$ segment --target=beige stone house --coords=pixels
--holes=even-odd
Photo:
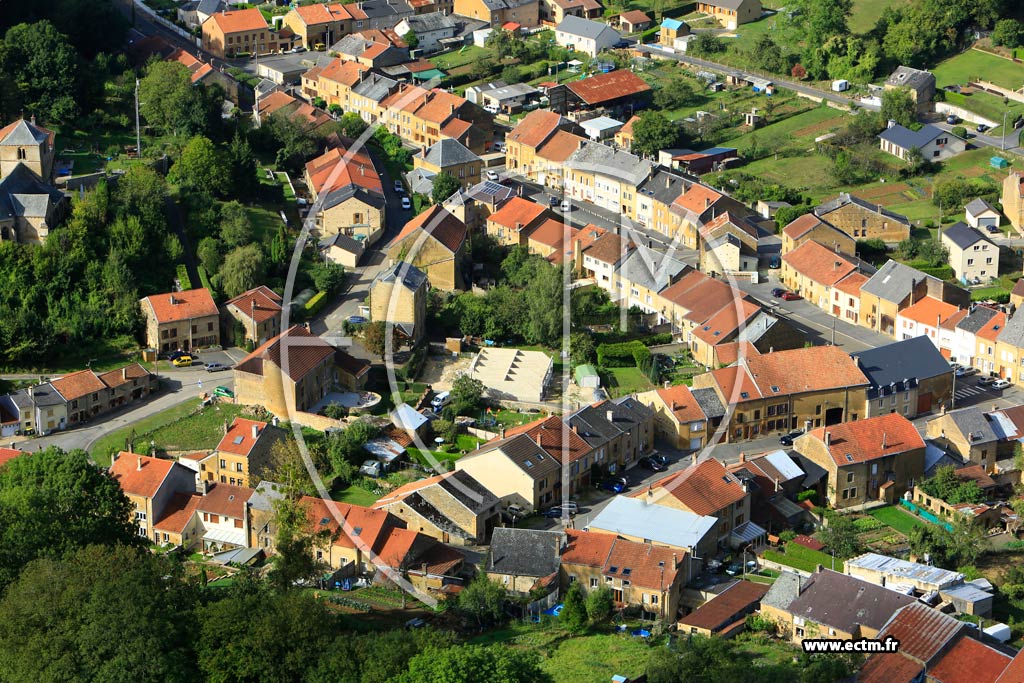
[[[146,323],[146,344],[162,354],[178,349],[188,350],[218,345],[220,341],[219,311],[209,291],[202,288],[183,291],[152,295],[141,299],[140,304]]]
[[[499,499],[465,471],[457,470],[407,484],[390,492],[373,504],[374,509],[383,509],[405,521],[408,528],[430,536],[444,543],[470,545],[477,545],[487,543],[498,520]]]
[[[782,232],[782,254],[784,255],[796,249],[808,241],[814,241],[833,251],[849,254],[854,254],[856,250],[856,243],[854,239],[844,232],[824,221],[811,212],[794,220],[785,227]]]
[[[949,262],[957,278],[964,283],[980,282],[984,283],[999,275],[999,267],[1000,247],[987,238],[981,231],[962,222],[958,222],[942,231],[940,242],[949,250]]]
[[[441,205],[434,205],[408,222],[387,249],[388,257],[398,262],[406,262],[422,271],[429,280],[431,286],[442,291],[449,291],[465,289],[463,274],[464,261],[466,257],[467,229],[465,224]]]
[[[255,8],[219,12],[212,15],[202,24],[202,46],[204,51],[222,59],[233,57],[239,53],[260,54],[276,53],[281,45],[276,32],[271,30],[261,12]],[[286,41],[286,47],[290,47],[290,41]]]
[[[393,325],[406,339],[416,342],[424,336],[426,319],[426,299],[428,287],[427,275],[418,268],[402,261],[398,261],[392,266],[381,271],[370,285],[370,316],[372,321],[383,321]]]
[[[924,477],[924,441],[912,423],[898,412],[876,417],[818,428],[794,440],[794,449],[804,457],[826,470],[828,474],[826,497],[831,508],[842,509],[875,501],[894,502],[917,481]]]
[[[879,204],[873,204],[848,193],[841,193],[837,198],[817,206],[814,211],[815,215],[857,240],[879,239],[888,243],[897,243],[910,237],[911,224],[906,217],[888,210]]]
[[[282,297],[265,285],[261,285],[237,296],[225,303],[225,310],[232,319],[241,323],[245,331],[245,340],[258,346],[280,333],[282,306]]]
[[[1003,211],[1011,224],[1020,234],[1024,234],[1024,177],[1021,173],[1014,171],[1008,173],[1003,181],[1001,197],[1001,203]]]
[[[558,461],[547,453],[536,441],[526,434],[519,434],[487,443],[456,461],[456,471],[464,471],[499,498],[503,507],[517,505],[528,511],[541,510],[561,502],[556,489],[556,484],[560,483],[560,466]]]
[[[259,478],[264,468],[270,464],[272,446],[285,435],[265,422],[236,417],[229,426],[225,423],[223,436],[215,449],[207,457],[189,457],[199,465],[199,476],[202,480],[240,486],[249,486]]]
[[[321,238],[340,233],[363,242],[367,246],[374,244],[383,235],[386,206],[382,182],[371,155],[365,149],[350,151],[338,140],[334,147],[315,159],[307,163],[305,169],[305,180],[316,201],[322,200],[320,211],[316,217],[316,228]]]

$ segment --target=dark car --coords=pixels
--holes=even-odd
[[[217,362],[206,363],[205,368],[207,372],[215,372],[222,371],[230,369],[230,366],[226,364]]]
[[[772,256],[769,261],[768,268],[771,269],[779,269],[781,266],[781,260],[779,256]]]
[[[775,298],[782,297],[786,292],[786,290],[779,288],[773,288],[771,291],[771,296]]]
[[[669,458],[664,455],[659,453],[655,453],[647,457],[652,460],[666,467],[670,464]]]
[[[781,295],[782,299],[786,301],[793,301],[803,299],[799,294],[792,292],[786,292]]]
[[[347,322],[354,324],[364,324],[368,322],[368,320],[366,317],[358,315],[352,315],[347,318]]]
[[[998,380],[1000,378],[989,376],[980,377],[977,381],[977,385],[982,387],[986,387],[994,385]]]
[[[979,125],[975,128],[978,133],[982,133],[986,132],[989,128],[990,127],[984,124],[977,124]]]
[[[167,353],[166,358],[171,361],[173,361],[183,356],[187,355],[185,351],[179,350],[175,350]]]
[[[796,430],[784,435],[779,439],[779,443],[784,446],[792,446],[794,439],[802,435],[804,432],[800,430]]]
[[[546,518],[560,518],[562,514],[562,511],[560,507],[555,507],[545,510],[541,515]]]
[[[620,479],[608,479],[601,482],[598,486],[598,488],[615,493],[622,493],[626,488],[624,481]]]
[[[659,462],[656,461],[652,458],[646,457],[639,460],[638,464],[646,469],[656,472],[662,472],[668,468]]]

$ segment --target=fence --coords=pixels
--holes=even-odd
[[[974,86],[993,93],[1014,101],[1024,103],[1024,94],[1008,89],[1002,87],[990,82],[979,80],[971,83],[970,85]]]
[[[134,4],[137,10],[141,11],[157,23],[199,47],[200,43],[199,39],[180,27],[161,16],[154,10],[145,4],[140,0],[134,0]]]
[[[943,522],[935,515],[929,511],[914,504],[904,499],[900,499],[900,504],[909,510],[930,523],[940,525],[950,532],[954,528],[948,523]]]

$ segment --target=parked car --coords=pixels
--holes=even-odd
[[[727,575],[731,576],[735,576],[742,573],[742,566],[738,564],[730,564],[725,571]]]
[[[649,457],[639,459],[638,464],[646,469],[656,472],[662,472],[666,470],[666,466]]]
[[[486,173],[486,179],[493,181],[498,181],[499,177],[497,172],[489,169]]]
[[[401,200],[401,206],[403,210],[410,210],[412,207],[411,200],[407,196],[403,196]]]
[[[431,402],[431,406],[435,411],[445,407],[451,401],[450,392],[447,390],[436,395]]]
[[[395,180],[393,185],[395,193],[404,194],[404,186],[400,180]]]
[[[775,287],[771,291],[771,296],[774,298],[778,298],[783,296],[787,291],[782,288]]]
[[[786,301],[793,301],[802,299],[802,296],[794,292],[786,292],[781,295],[782,299]]]
[[[987,225],[986,228],[988,232],[993,233],[999,233],[1001,232],[998,226],[991,225]]]
[[[575,516],[578,512],[578,504],[574,501],[565,501],[560,505],[552,507],[542,513],[544,517],[551,518],[559,518],[563,515],[563,510],[567,511],[570,516]]]
[[[977,368],[971,367],[960,367],[955,370],[956,377],[965,377],[973,375],[979,372]]]
[[[992,384],[992,388],[996,390],[1003,390],[1010,387],[1011,383],[1005,379],[999,379]]]
[[[960,119],[956,116],[951,114],[947,116],[946,120],[947,124],[954,125],[958,124]]]
[[[562,200],[560,206],[561,211],[566,212],[571,211],[572,207],[570,200]]]
[[[368,322],[368,320],[366,317],[359,315],[352,315],[347,318],[347,322],[354,324],[364,324]]]
[[[976,131],[979,133],[983,133],[988,130],[989,130],[989,126],[988,126],[984,124],[978,124],[977,128],[976,126]]]
[[[492,146],[492,149],[496,152],[506,152],[506,143],[503,141],[495,141]]]
[[[191,355],[184,354],[176,357],[172,360],[172,364],[177,367],[191,367],[194,361]]]
[[[222,371],[230,369],[230,366],[226,364],[217,362],[206,363],[205,368],[207,372],[215,372]]]
[[[770,269],[779,269],[781,266],[781,260],[779,256],[772,256],[769,262],[768,267]]]
[[[669,458],[663,454],[657,453],[647,456],[652,460],[666,467],[670,464]]]
[[[787,446],[792,446],[795,439],[805,433],[801,430],[796,430],[791,432],[780,437],[779,441],[780,445]]]
[[[232,390],[224,386],[217,386],[212,393],[216,396],[224,398],[234,398],[234,394]]]
[[[977,381],[977,385],[983,387],[988,387],[994,385],[998,380],[998,378],[990,376],[980,377]]]
[[[598,484],[597,488],[618,494],[626,490],[626,486],[622,479],[606,479]]]

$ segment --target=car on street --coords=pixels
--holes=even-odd
[[[959,122],[959,118],[955,115],[949,114],[946,119],[947,124],[951,125],[955,125]]]
[[[206,363],[205,368],[207,372],[215,372],[222,371],[230,369],[230,366],[226,364],[217,362]]]
[[[786,301],[793,301],[802,299],[802,296],[794,292],[786,292],[781,295],[782,299]]]
[[[977,381],[977,385],[983,387],[988,387],[993,385],[997,382],[999,378],[990,376],[980,377]]]
[[[232,390],[224,386],[217,386],[212,393],[216,396],[224,398],[234,398],[234,394]]]
[[[172,364],[176,367],[189,367],[193,365],[193,360],[192,356],[186,354],[177,357],[172,360]]]
[[[973,375],[978,373],[980,371],[976,368],[972,367],[960,367],[955,370],[956,377],[965,377]]]
[[[670,463],[669,457],[659,453],[655,453],[647,457],[652,460],[666,467],[667,468]]]
[[[795,439],[803,434],[804,432],[800,430],[791,431],[791,432],[780,437],[779,441],[780,445],[787,446],[792,446]]]
[[[643,457],[638,462],[639,466],[654,472],[662,472],[666,470],[666,466],[649,457]]]
[[[977,124],[979,125],[975,128],[978,133],[982,133],[986,132],[989,128],[990,127],[985,124]]]
[[[567,511],[570,516],[575,516],[578,512],[578,503],[574,501],[563,501],[562,504],[550,508],[543,513],[543,516],[549,518],[557,518],[562,516],[563,510]]]
[[[181,350],[175,350],[167,353],[166,358],[171,361],[172,361],[185,355],[189,355],[187,353]]]
[[[486,173],[486,178],[489,180],[495,181],[499,180],[499,176],[497,172],[489,169]]]
[[[506,143],[503,141],[495,141],[492,146],[492,149],[496,152],[506,152]]]
[[[409,198],[404,195],[401,200],[401,206],[403,210],[409,210],[413,207]]]
[[[561,211],[566,212],[570,211],[572,208],[571,202],[568,200],[562,200],[560,206]]]
[[[782,288],[775,287],[771,291],[771,296],[774,298],[778,298],[783,296],[787,291]]]
[[[404,194],[404,186],[400,180],[395,180],[393,185],[395,193]]]
[[[731,576],[735,576],[742,573],[742,566],[738,564],[730,564],[725,571],[727,575]]]
[[[772,256],[769,261],[768,268],[771,269],[779,269],[781,266],[781,260],[779,256]]]
[[[626,481],[621,478],[612,478],[601,481],[598,485],[598,488],[618,494],[626,490]]]
[[[1005,379],[1000,379],[992,384],[992,388],[996,390],[1003,390],[1010,387],[1011,383]]]
[[[366,317],[359,315],[352,315],[347,318],[347,322],[351,324],[364,324],[368,322],[368,320]]]

